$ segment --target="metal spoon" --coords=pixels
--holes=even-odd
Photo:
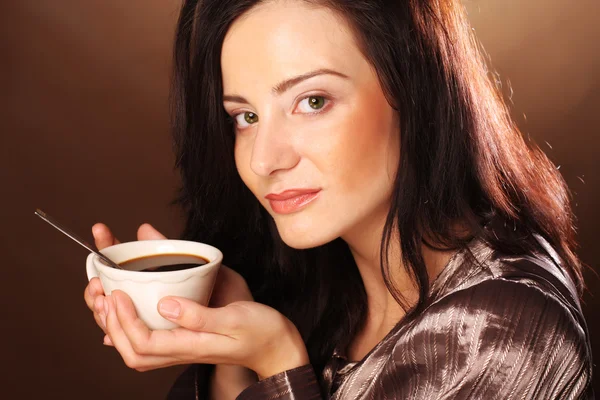
[[[95,250],[85,241],[75,234],[70,230],[66,228],[48,215],[40,209],[36,209],[35,214],[73,240],[78,243],[89,251],[94,253],[107,265],[119,269],[124,269],[113,261],[104,255],[99,252]]]

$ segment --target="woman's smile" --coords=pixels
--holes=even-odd
[[[264,197],[268,200],[272,210],[278,214],[290,214],[298,211],[304,208],[309,204],[315,201],[319,196],[321,189],[290,189],[277,194],[271,193]]]

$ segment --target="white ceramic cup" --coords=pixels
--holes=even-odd
[[[206,259],[208,263],[184,270],[152,272],[118,269],[108,266],[101,262],[97,255],[92,253],[87,257],[86,264],[88,279],[99,277],[106,295],[110,294],[114,290],[121,290],[130,296],[132,300],[138,315],[147,325],[151,329],[171,329],[179,326],[158,314],[157,305],[160,299],[166,296],[175,296],[184,297],[206,306],[209,301],[223,256],[220,250],[212,246],[198,242],[164,239],[166,240],[148,240],[122,243],[105,248],[100,252],[118,264],[134,259],[155,255],[178,254],[185,254],[200,257]],[[138,267],[143,269],[157,266],[150,263],[140,267],[137,262]]]

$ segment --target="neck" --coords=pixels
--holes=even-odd
[[[405,316],[405,310],[398,304],[385,284],[380,257],[381,246],[386,215],[382,213],[381,217],[368,219],[367,223],[362,225],[343,237],[351,250],[363,282],[367,296],[367,317],[364,325],[348,350],[350,359],[360,359],[390,331]],[[400,244],[400,238],[394,229],[387,252],[389,279],[392,284],[400,293],[411,307],[418,301],[418,288],[411,278],[402,262]],[[430,282],[438,275],[448,262],[454,251],[442,252],[433,250],[423,244],[422,251]]]
[[[383,230],[385,223],[385,214],[379,218],[373,218],[368,221],[368,225],[357,227],[354,232],[343,237],[349,247],[361,275],[367,296],[367,315],[366,328],[389,331],[404,315],[405,311],[396,301],[385,284],[380,257]],[[390,281],[410,303],[418,301],[418,292],[402,264],[399,238],[394,233],[387,252]]]

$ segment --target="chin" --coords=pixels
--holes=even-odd
[[[330,241],[310,240],[303,239],[296,237],[290,238],[287,240],[282,236],[283,242],[290,247],[299,250],[308,249],[318,247],[325,244]]]
[[[276,220],[276,225],[280,236],[284,243],[290,247],[300,250],[312,248],[320,246],[335,240],[338,236],[324,232],[322,225],[317,227],[300,227],[285,223]]]

